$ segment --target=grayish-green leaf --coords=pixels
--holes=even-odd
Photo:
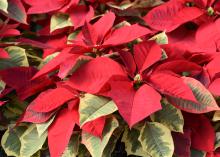
[[[73,23],[72,23],[70,18],[68,14],[58,13],[54,14],[51,18],[50,28],[50,32],[52,32],[56,30],[57,29],[59,29],[70,26],[73,26]]]
[[[130,131],[127,127],[123,135],[122,140],[125,144],[125,148],[127,153],[127,155],[132,155],[148,157],[150,155],[145,151],[144,151],[140,142],[138,139],[138,138],[140,135],[140,129],[138,128],[132,128]]]
[[[205,157],[206,155],[206,153],[205,152],[193,149],[191,149],[191,157]]]
[[[118,121],[113,117],[106,120],[106,125],[103,131],[103,135],[102,139],[99,138],[87,133],[83,132],[82,135],[82,142],[86,147],[89,151],[92,157],[102,157],[104,150],[110,139],[112,134],[114,131],[119,125]]]
[[[36,124],[36,126],[38,133],[39,137],[43,135],[53,121],[55,117],[54,115],[51,119],[44,123],[42,123]]]
[[[86,123],[88,122],[96,119],[103,116],[108,115],[116,111],[117,109],[117,107],[114,102],[109,100],[109,99],[99,96],[97,96],[90,94],[85,94],[85,96],[84,97],[80,99],[79,109],[80,119],[80,126],[82,126]]]
[[[62,155],[62,157],[75,157],[79,154],[78,153],[80,142],[80,138],[79,134],[73,134],[67,147]]]
[[[27,57],[25,51],[26,50],[17,46],[8,46],[10,47],[6,47],[5,50],[9,53],[10,57],[10,61],[18,66],[24,66],[28,67],[29,65]]]
[[[144,126],[142,127],[141,132],[139,138],[139,140],[141,143],[143,150],[149,153],[151,156],[156,157],[172,157],[172,156],[174,152],[174,145],[173,140],[171,135],[171,131],[168,128],[161,124],[156,122],[146,122]]]
[[[21,145],[20,138],[25,131],[26,129],[26,127],[22,126],[18,126],[18,127],[11,129],[6,130],[6,131],[3,136],[1,140],[1,145],[8,156],[14,156],[19,157],[20,155],[20,151]]]
[[[22,157],[31,156],[37,152],[37,151],[41,149],[47,137],[47,133],[46,131],[43,135],[39,137],[36,126],[37,125],[33,124],[32,125],[28,127],[28,128],[25,132],[21,137],[20,139],[21,141],[21,145],[20,154]]]
[[[170,104],[165,100],[162,103],[162,110],[158,111],[152,115],[150,116],[152,120],[153,121],[161,123],[166,126],[172,131],[179,132],[183,132],[183,128],[184,122],[183,116],[181,112],[181,110],[177,109],[177,108]]]

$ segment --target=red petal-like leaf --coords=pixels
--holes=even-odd
[[[184,133],[182,134],[183,133],[172,132],[172,135],[174,142],[175,147],[174,154],[179,157],[190,157],[191,151],[190,152],[191,142],[191,130],[189,129],[184,129]]]
[[[183,0],[172,0],[170,1],[165,3],[151,10],[148,13],[144,18],[144,19],[149,26],[157,30],[161,30],[162,31],[167,30],[165,31],[169,32],[175,29],[182,24],[192,20],[195,19],[205,13],[201,10],[199,8],[193,7],[187,7],[185,3],[187,2]]]
[[[186,100],[179,98],[174,98],[172,95],[170,99],[169,99],[171,103],[175,105],[177,107],[188,112],[195,113],[204,113],[212,111],[220,110],[213,96],[212,95],[206,87],[197,80],[193,78],[189,77],[182,77],[182,79],[186,85],[190,88],[197,101],[197,102],[185,99]]]
[[[0,58],[6,59],[10,58],[9,54],[2,48],[0,48]]]
[[[73,9],[72,8],[70,12],[69,10],[70,17],[74,25],[74,28],[77,29],[77,28],[82,26],[85,22],[86,21],[90,21],[91,19],[94,15],[94,11],[92,7],[90,5],[89,10],[88,10],[86,6],[81,5],[79,6],[74,6]]]
[[[124,71],[119,64],[111,59],[104,57],[100,57],[94,59],[80,67],[76,72],[74,72],[69,81],[68,84],[74,88],[79,90],[82,91],[90,93],[96,93],[100,91],[100,90],[109,79],[113,76],[124,76],[126,75]]]
[[[76,97],[74,94],[75,93],[70,92],[68,89],[64,88],[56,88],[54,89],[50,89],[46,91],[41,93],[31,104],[33,105],[32,108],[34,111],[39,112],[48,112],[52,111],[62,105],[66,102]]]
[[[93,25],[97,33],[98,38],[97,43],[100,44],[102,44],[100,43],[104,40],[103,39],[107,33],[112,27],[114,23],[115,17],[114,13],[110,12],[106,14],[102,17]]]
[[[208,118],[203,115],[189,114],[184,113],[184,127],[191,130],[191,136],[192,148],[203,151],[209,152],[214,150],[215,138],[215,133],[214,129],[211,124]]]
[[[183,99],[189,100],[194,102],[198,102],[193,94],[192,90],[187,86],[182,79],[182,78],[174,76],[170,74],[164,73],[156,73],[151,75],[150,80],[151,84],[162,93],[167,95]]]
[[[61,155],[64,151],[69,142],[70,139],[75,125],[74,116],[74,112],[73,110],[69,110],[65,108],[66,109],[61,110],[56,116],[56,118],[48,130],[48,143],[51,157],[60,157]]]
[[[162,57],[162,51],[160,47],[153,41],[147,41],[143,42],[134,46],[134,55],[135,61],[138,67],[138,71],[141,73],[155,63],[159,61]]]
[[[188,72],[190,76],[195,76],[201,73],[202,71],[202,67],[192,62],[185,60],[176,60],[172,61],[166,62],[158,66],[154,71],[155,73],[163,71],[171,71],[177,74],[182,75],[183,72]],[[185,66],[182,66],[183,65]]]
[[[161,97],[159,93],[158,93],[151,87],[147,85],[144,85],[140,87],[136,92],[134,88],[133,89],[133,84],[132,82],[118,81],[114,81],[110,83],[111,85],[111,91],[107,94],[110,94],[108,96],[112,98],[116,104],[121,115],[128,124],[131,127],[151,114],[161,109],[161,106],[160,101]]]
[[[220,78],[215,79],[213,82],[212,81],[208,88],[211,93],[217,96],[220,96]]]
[[[94,136],[96,136],[100,138],[102,138],[102,134],[105,124],[105,122],[106,118],[104,117],[100,117],[92,121],[86,123],[82,126],[82,130]]]
[[[220,55],[219,55],[215,56],[215,57],[212,61],[207,64],[206,69],[207,69],[211,79],[215,79],[214,78],[219,72],[220,74],[220,64],[219,59],[220,61]]]
[[[133,24],[135,25],[120,27],[122,28],[117,29],[112,33],[108,39],[107,38],[103,45],[116,45],[114,46],[122,44],[127,43],[136,39],[143,36],[151,33],[151,31],[147,28],[140,26],[137,24]]]

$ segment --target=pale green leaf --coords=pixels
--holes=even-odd
[[[5,50],[9,53],[10,57],[10,61],[18,66],[24,66],[28,67],[29,65],[27,57],[25,51],[26,50],[17,46],[8,46],[10,47],[6,47]]]
[[[215,150],[216,149],[220,147],[220,132],[216,132],[215,146]]]
[[[153,121],[161,123],[166,126],[172,131],[179,132],[183,132],[184,121],[183,116],[181,112],[181,110],[177,109],[177,108],[170,104],[165,100],[163,100],[162,105],[162,110],[158,111],[150,116],[152,120]]]
[[[26,127],[22,126],[18,126],[18,127],[11,129],[7,129],[3,136],[2,137],[1,141],[1,145],[8,156],[14,156],[19,157],[20,155],[20,151],[21,145],[20,138],[25,131],[26,129]]]
[[[37,151],[41,149],[47,137],[47,132],[46,132],[41,136],[39,138],[38,134],[37,129],[35,124],[31,124],[33,125],[30,125],[23,135],[22,135],[20,139],[21,141],[21,145],[20,154],[22,157],[31,156],[37,152]]]
[[[216,111],[214,114],[213,119],[211,120],[215,121],[219,121],[220,119],[220,111]]]
[[[116,118],[110,118],[106,120],[106,125],[103,131],[103,135],[102,139],[99,138],[87,133],[83,132],[82,135],[82,142],[86,147],[89,151],[92,157],[102,157],[103,153],[104,150],[110,139],[112,134],[114,131],[119,125],[118,120],[117,122]]]
[[[172,157],[172,156],[174,152],[174,145],[173,140],[171,135],[171,131],[168,128],[161,124],[156,122],[146,122],[144,126],[142,127],[141,132],[139,138],[139,140],[141,143],[143,150],[149,153],[151,156],[156,157]]]
[[[3,12],[8,13],[7,8],[8,8],[8,4],[7,0],[0,0],[0,10],[5,11]]]
[[[0,95],[1,93],[5,88],[6,84],[1,80],[0,81]]]
[[[168,44],[168,38],[165,32],[161,32],[161,33],[155,35],[151,38],[148,40],[154,40],[159,44]]]
[[[140,135],[140,129],[138,128],[132,128],[130,131],[127,127],[124,133],[122,138],[122,142],[126,143],[125,144],[125,148],[127,153],[127,155],[132,155],[148,157],[148,156],[150,157],[148,153],[145,151],[144,151],[140,142],[138,139],[138,138]]]
[[[88,122],[96,119],[103,116],[108,115],[116,111],[117,109],[117,107],[114,102],[109,100],[109,99],[99,96],[97,96],[90,94],[85,94],[85,96],[84,97],[80,99],[79,109],[80,121],[80,126],[82,126],[86,123]]]
[[[62,157],[75,157],[79,154],[78,153],[80,142],[80,138],[79,134],[73,134],[67,147],[62,155]]]
[[[50,32],[52,32],[56,30],[57,29],[59,29],[70,26],[73,26],[73,23],[72,23],[70,18],[68,14],[58,13],[54,14],[51,18],[50,28]]]
[[[44,123],[42,123],[36,124],[36,126],[39,137],[43,135],[53,121],[55,117],[54,115],[51,119]]]

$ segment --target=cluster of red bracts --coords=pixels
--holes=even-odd
[[[18,22],[9,25],[7,20],[0,25],[0,38],[22,35],[16,28],[30,29],[24,24],[29,22],[31,14],[51,14],[55,12],[68,13],[74,24],[73,28],[66,28],[50,32],[48,23],[38,32],[39,40],[35,41],[21,36],[16,41],[18,45],[24,44],[42,48],[44,58],[60,50],[58,55],[39,70],[34,67],[14,67],[0,71],[0,77],[7,84],[7,88],[1,93],[0,98],[15,90],[20,99],[24,100],[34,95],[39,94],[29,105],[18,122],[44,123],[56,113],[56,117],[48,131],[48,140],[51,156],[56,157],[62,153],[67,145],[74,129],[78,129],[79,123],[78,107],[80,99],[86,93],[102,96],[112,99],[118,107],[119,113],[131,128],[138,123],[157,111],[161,110],[161,99],[166,98],[170,103],[184,112],[184,134],[174,133],[175,151],[182,155],[189,155],[190,147],[203,151],[208,152],[207,157],[220,157],[220,151],[214,149],[215,139],[215,131],[210,121],[203,113],[220,110],[215,98],[220,96],[220,18],[220,1],[210,0],[171,0],[151,9],[142,19],[146,25],[135,23],[117,28],[116,25],[123,20],[110,10],[97,20],[90,22],[94,16],[96,8],[99,2],[90,0],[87,5],[80,5],[78,0],[45,0],[41,1],[25,0],[22,4],[20,0],[9,0],[23,10],[23,19],[15,19],[8,15],[7,17]],[[102,131],[105,125],[105,116],[84,124],[81,129],[96,136],[102,137]],[[149,39],[164,30],[168,38],[168,44],[161,44]],[[81,29],[74,39],[67,42],[66,31]],[[4,59],[9,58],[7,52],[3,49],[5,45],[0,42],[0,58]],[[137,42],[130,48],[128,44],[135,40]],[[84,62],[78,67],[73,70],[80,61]],[[110,1],[100,1],[105,4]],[[6,102],[0,101],[0,106]],[[57,147],[56,141],[60,141]]]

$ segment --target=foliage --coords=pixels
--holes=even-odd
[[[220,157],[220,110],[219,106],[220,86],[220,1],[216,0],[41,0],[0,0],[0,131],[1,143],[0,156],[31,157],[89,157],[132,156],[155,157]]]

